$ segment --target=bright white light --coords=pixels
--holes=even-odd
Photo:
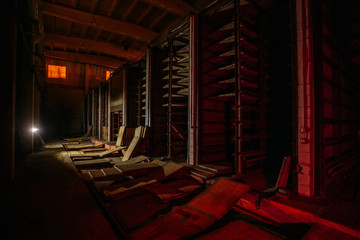
[[[33,133],[39,130],[38,128],[33,127],[31,130]]]

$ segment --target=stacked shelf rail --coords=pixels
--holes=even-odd
[[[167,41],[163,46],[168,50],[168,54],[162,61],[164,65],[162,70],[163,74],[162,81],[163,79],[163,85],[162,87],[165,93],[163,96],[165,102],[162,106],[167,109],[167,133],[168,157],[171,158],[180,156],[186,159],[187,153],[188,125],[188,104],[189,64],[189,29],[186,25],[183,30]]]
[[[349,35],[346,34],[346,29],[333,19],[337,17],[345,18],[339,12],[340,7],[327,1],[322,1],[321,6],[321,38],[322,80],[323,124],[323,138],[324,150],[323,157],[324,165],[325,187],[342,171],[352,167],[355,159],[359,158],[357,148],[357,132],[359,125],[359,110],[354,103],[360,101],[356,91],[360,84],[350,75],[349,60],[346,55],[346,49],[350,49],[348,42]]]
[[[146,70],[144,65],[138,78],[138,92],[137,90],[138,98],[138,104],[137,111],[138,109],[137,118],[137,125],[140,126],[145,126],[145,122],[146,100]],[[142,64],[140,63],[139,63],[140,65]]]
[[[101,86],[101,125],[102,129],[101,130],[102,134],[101,138],[106,141],[108,140],[108,119],[109,113],[108,115],[109,109],[109,83],[106,83]]]
[[[204,162],[229,160],[233,163],[238,173],[242,173],[245,168],[260,164],[265,157],[266,141],[266,75],[265,44],[260,33],[259,20],[254,6],[249,3],[240,5],[237,1],[230,1],[209,14],[202,17],[201,23],[201,34],[204,38],[201,43],[201,80],[202,84],[201,95],[201,149],[202,155],[200,159],[200,163]],[[256,13],[256,16],[247,16],[247,12]]]
[[[114,111],[116,112],[111,112],[111,135],[110,137],[111,141],[116,141],[117,139],[117,137],[120,126],[122,126],[122,121],[123,123],[122,116],[122,111]]]

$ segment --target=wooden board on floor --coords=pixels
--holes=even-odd
[[[144,226],[137,229],[130,234],[131,239],[137,240],[141,240],[145,239],[150,240],[160,240],[177,239],[197,233],[205,229],[209,226],[213,224],[217,221],[216,217],[185,206],[178,207],[174,207],[172,211],[164,216],[160,217],[154,221],[149,223]]]
[[[156,160],[150,163],[157,166],[156,169],[146,176],[140,177],[123,183],[117,184],[110,186],[104,190],[104,194],[109,197],[113,199],[121,199],[132,194],[136,193],[149,188],[160,183],[158,182],[164,179],[175,175],[178,173],[180,174],[182,169],[185,169],[182,165],[169,162],[168,163]],[[129,166],[127,165],[119,165],[120,169],[124,166]]]
[[[360,239],[340,231],[328,227],[320,224],[315,224],[302,239],[303,240],[310,240],[327,239],[329,240],[334,239],[349,240],[353,240]]]
[[[185,178],[181,179],[177,179],[164,183],[162,183],[156,186],[149,189],[150,192],[157,196],[160,200],[165,201],[182,197],[189,194],[195,190],[196,189],[200,187],[200,184],[196,181],[188,178]]]
[[[142,192],[129,197],[112,202],[110,209],[111,212],[124,228],[126,230],[132,229],[142,222],[149,218],[157,213],[157,211],[161,210],[168,206],[168,203],[161,202],[158,198],[148,191]]]
[[[119,199],[121,199],[133,194],[137,193],[152,186],[159,183],[158,182],[158,181],[152,178],[151,178],[144,176],[145,177],[141,177],[121,183],[112,185],[104,189],[104,194],[114,200]]]
[[[98,144],[94,144],[90,143],[88,144],[83,144],[69,145],[65,145],[66,150],[76,150],[92,148],[100,148],[104,146],[104,144],[102,143]]]
[[[197,233],[207,228],[217,221],[226,214],[226,212],[232,208],[236,201],[240,198],[242,194],[249,190],[250,186],[224,179],[220,179],[215,183],[196,197],[187,204],[179,207],[174,207],[172,211],[164,216],[157,219],[149,224],[145,225],[131,233],[130,235],[132,239],[176,239]]]
[[[156,164],[150,163],[136,163],[138,164],[116,165],[110,168],[105,168],[97,169],[87,172],[86,171],[81,174],[82,179],[86,181],[96,181],[111,180],[115,180],[120,179],[126,176],[142,176],[147,175],[157,170],[161,169],[161,167]],[[94,160],[90,160],[86,162],[96,161]],[[106,160],[109,161],[110,163],[110,160]]]
[[[117,152],[125,148],[126,147],[116,147],[116,148],[108,150],[103,152],[97,153],[98,152],[89,153],[85,153],[79,152],[81,153],[69,153],[69,157],[72,158],[80,158],[84,157],[95,158],[102,158],[106,156],[109,156],[116,153]]]
[[[121,159],[121,157],[113,157],[108,159],[110,159],[113,161],[111,162],[117,165],[123,165],[139,163],[145,161],[149,160],[149,157],[143,155],[139,155],[139,156],[134,157],[130,159],[127,161],[123,162]]]
[[[229,174],[233,172],[233,170],[231,165],[232,164],[226,161],[222,161],[222,162],[209,163],[205,163],[198,166],[198,168],[202,168],[215,173],[218,174]]]
[[[105,158],[103,159],[95,159],[79,161],[74,161],[74,165],[78,167],[91,165],[98,164],[103,164],[110,163],[111,160]]]
[[[183,169],[184,171],[185,169],[185,167],[183,165],[171,162],[165,162],[157,160],[156,160],[151,163],[154,163],[162,167],[158,171],[154,171],[149,177],[151,177],[157,180],[162,180],[176,174],[181,174]]]
[[[234,206],[237,201],[241,196],[243,194],[250,190],[250,186],[222,178],[220,178],[210,187],[188,203],[186,205],[200,210],[208,213],[215,216],[219,219],[223,217],[224,214]]]

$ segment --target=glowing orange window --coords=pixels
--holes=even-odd
[[[47,75],[48,73],[48,78],[57,78],[66,79],[66,66],[50,65],[48,65],[48,69]]]
[[[110,75],[114,72],[112,71],[106,71],[106,80],[107,80],[112,76]]]

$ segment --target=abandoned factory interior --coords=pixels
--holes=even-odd
[[[0,174],[1,192],[0,239],[129,239],[133,240],[160,239],[243,239],[260,240],[293,239],[339,239],[352,240],[360,237],[360,0],[311,0],[3,0],[0,14],[2,35],[1,53],[2,63],[1,99],[2,115]]]

